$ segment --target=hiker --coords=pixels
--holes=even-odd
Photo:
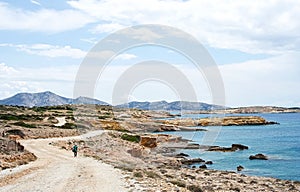
[[[77,157],[78,146],[75,144],[72,148],[72,152],[74,153],[74,157]]]

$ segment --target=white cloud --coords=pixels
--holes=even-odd
[[[125,60],[129,60],[137,58],[137,56],[133,54],[123,53],[125,54],[119,54],[115,59]]]
[[[19,45],[11,44],[0,44],[0,47],[13,47],[17,49],[18,51],[22,51],[25,52],[29,54],[43,56],[54,58],[57,57],[68,57],[76,59],[80,59],[84,57],[87,53],[86,52],[82,50],[77,48],[73,48],[70,46],[61,46],[46,44],[35,44],[31,45],[17,44]]]
[[[271,105],[292,106],[296,106],[300,101],[300,92],[299,88],[300,78],[299,74],[300,74],[299,62],[300,58],[299,53],[294,53],[274,57],[269,59],[250,61],[242,63],[219,66],[224,80],[228,103],[235,106],[248,105]]]
[[[91,30],[94,33],[111,33],[126,27],[126,26],[116,23],[110,23],[106,24],[99,24]]]
[[[81,41],[86,42],[92,44],[96,44],[98,42],[96,38],[84,38],[80,39]]]
[[[31,3],[36,5],[41,6],[41,5],[38,1],[32,0],[30,0]]]
[[[129,26],[139,24],[157,24],[170,25],[181,29],[196,36],[200,41],[215,47],[221,48],[236,49],[244,52],[253,53],[266,53],[271,54],[284,53],[288,51],[300,50],[300,39],[298,34],[300,33],[300,24],[298,20],[300,16],[300,1],[295,0],[283,1],[277,0],[255,1],[251,0],[237,1],[230,1],[218,0],[214,1],[206,0],[198,1],[200,0],[179,1],[175,0],[156,0],[139,2],[141,0],[130,0],[123,3],[117,0],[104,1],[90,0],[73,0],[68,2],[72,7],[92,17],[97,18],[100,23],[97,28],[101,29],[100,32],[107,32],[114,26],[122,25]],[[100,24],[104,22],[110,22],[114,24]]]
[[[78,29],[95,20],[86,14],[82,13],[81,11],[71,10],[62,10],[44,9],[40,9],[36,11],[30,11],[17,8],[11,7],[6,3],[0,2],[0,30],[22,30],[43,32],[50,33],[54,33],[71,30]]]
[[[17,70],[12,67],[7,66],[5,63],[0,63],[0,77],[3,75],[8,75],[13,74],[17,72]]]

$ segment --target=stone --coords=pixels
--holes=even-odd
[[[210,165],[214,163],[211,161],[206,161],[205,164]]]
[[[141,136],[140,139],[140,145],[144,146],[145,147],[153,148],[157,147],[157,141],[156,137],[145,136]]]
[[[240,165],[238,166],[237,167],[237,171],[241,171],[245,168],[244,167]]]
[[[207,167],[204,163],[203,165],[200,165],[199,168],[203,169],[207,169]]]
[[[197,163],[201,163],[206,162],[202,159],[200,158],[196,158],[194,159],[185,159],[181,160],[181,163],[187,165],[191,165]]]
[[[230,147],[234,150],[245,150],[249,149],[249,147],[241,144],[232,144],[232,147]]]
[[[141,157],[143,153],[142,154],[142,149],[138,148],[132,148],[134,149],[130,149],[127,151],[130,155],[131,153],[131,156],[140,158]]]
[[[239,150],[244,150],[249,148],[250,147],[240,144],[232,144],[232,146],[230,147],[213,146],[211,146],[206,150],[208,151],[212,151],[227,152],[233,152]]]
[[[263,160],[268,160],[268,157],[266,155],[259,153],[261,154],[252,155],[248,158],[251,160],[256,160],[254,159]]]
[[[185,157],[189,157],[189,155],[184,153],[178,153],[180,154],[176,154],[175,157],[180,157],[178,158]]]

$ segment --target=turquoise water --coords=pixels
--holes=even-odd
[[[208,152],[200,150],[182,150],[182,152],[189,154],[191,158],[195,158],[199,157],[203,159],[213,161],[214,165],[209,165],[209,169],[236,171],[237,165],[242,165],[245,169],[241,173],[249,175],[268,176],[282,179],[295,180],[300,181],[300,113],[287,113],[285,114],[246,114],[249,115],[261,116],[270,121],[275,121],[281,123],[278,125],[254,126],[234,126],[222,127],[213,145],[229,146],[234,143],[238,143],[249,146],[249,150],[223,153],[225,152]],[[170,134],[180,135],[184,138],[193,140],[193,143],[198,143],[202,144],[202,139],[205,132],[167,132]],[[249,156],[258,153],[262,153],[268,156],[269,160],[265,161],[261,160],[248,160]],[[183,118],[190,117],[203,117],[209,115],[197,115],[184,115]],[[208,131],[212,131],[217,128],[211,127],[206,127]],[[237,116],[242,114],[233,114]]]

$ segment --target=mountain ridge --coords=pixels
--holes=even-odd
[[[61,96],[49,91],[34,93],[18,93],[11,97],[4,99],[0,100],[0,105],[5,105],[20,106],[31,107],[52,106],[70,104],[90,104],[107,105],[111,105],[107,103],[96,99],[81,96],[74,99]],[[171,102],[163,101],[158,101],[152,102],[146,101],[142,102],[138,101],[133,101],[128,103],[117,105],[114,107],[123,108],[135,108],[145,110],[208,110],[219,109],[223,109],[226,107],[200,102],[176,101]]]
[[[86,97],[81,97],[83,96],[74,99],[60,96],[56,94],[49,91],[44,91],[46,92],[32,93],[19,93],[11,97],[1,100],[0,101],[0,105],[7,105],[18,106],[33,107],[38,106],[36,107],[47,106],[52,106],[70,104],[93,104],[106,105],[110,105],[107,103],[99,100]]]
[[[289,113],[300,112],[300,107],[294,107],[286,108],[288,107],[265,106],[234,107],[229,107],[211,104],[200,102],[178,101],[168,102],[163,100],[161,101],[156,101],[152,102],[146,101],[134,101],[127,103],[113,106],[119,108],[134,108],[144,110],[150,110],[173,111],[182,111],[180,110],[192,111],[195,113],[228,113],[226,114],[240,113],[244,114],[251,113]],[[29,107],[55,106],[59,105],[74,104],[85,104],[110,105],[110,104],[99,100],[87,97],[81,96],[74,99],[61,96],[56,94],[49,91],[34,93],[18,93],[11,97],[4,99],[0,100],[0,105],[22,106]]]

